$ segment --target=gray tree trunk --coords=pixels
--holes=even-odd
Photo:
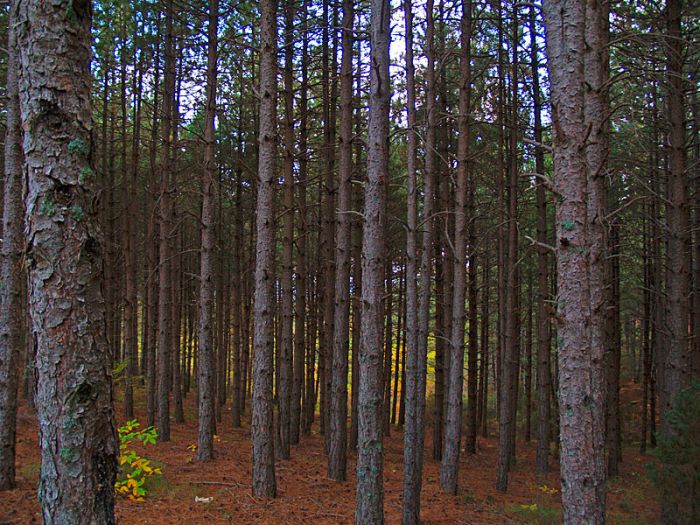
[[[171,346],[172,342],[171,331],[171,281],[170,238],[171,230],[170,211],[171,205],[170,186],[171,144],[173,101],[175,86],[175,56],[173,26],[173,0],[168,0],[166,6],[166,22],[163,107],[162,116],[162,156],[160,190],[159,223],[159,271],[158,294],[158,338],[157,379],[157,422],[158,440],[166,442],[170,440],[170,410]]]
[[[426,53],[427,59],[426,92],[427,128],[425,147],[425,167],[423,200],[422,249],[420,264],[420,287],[418,288],[415,275],[417,268],[418,246],[418,231],[416,165],[417,148],[415,67],[413,61],[413,40],[411,32],[407,32],[406,43],[407,85],[409,94],[408,115],[409,133],[409,185],[408,198],[409,220],[409,235],[407,244],[406,291],[406,330],[405,403],[404,459],[403,496],[403,521],[405,525],[420,524],[420,500],[424,451],[426,378],[427,374],[427,351],[433,247],[432,228],[432,213],[434,200],[433,179],[436,166],[436,132],[434,27],[434,0],[428,0],[426,7]],[[406,27],[412,27],[412,0],[404,0]]]
[[[362,320],[358,409],[359,416],[356,503],[355,521],[359,525],[384,523],[382,406],[382,297],[384,286],[384,238],[386,187],[388,179],[390,79],[389,75],[390,5],[389,0],[372,0],[370,22],[371,68],[369,103],[367,181],[365,188],[365,200],[362,254]]]
[[[657,369],[659,376],[659,396],[662,438],[670,439],[674,432],[668,417],[674,406],[677,393],[690,384],[691,370],[691,360],[688,329],[690,308],[689,295],[691,288],[689,263],[690,237],[690,228],[688,194],[688,177],[686,173],[686,141],[683,72],[684,49],[681,24],[682,0],[668,0],[666,5],[667,39],[665,44],[667,56],[667,115],[669,128],[668,139],[668,178],[666,206],[666,221],[668,234],[665,266],[666,270],[667,298],[664,334],[667,341]],[[662,520],[665,524],[679,523],[675,504],[669,501],[663,501],[661,510]]]
[[[217,57],[219,5],[219,0],[210,0],[209,4],[207,60],[207,78],[204,138],[205,142],[204,159],[204,169],[202,175],[201,249],[200,256],[199,325],[199,354],[197,375],[198,399],[198,428],[197,459],[201,461],[213,459],[213,410],[212,401],[213,391],[214,355],[212,328],[212,314],[215,286],[214,271],[215,225],[215,183],[217,176],[215,123],[216,111]]]
[[[689,216],[687,175],[685,171],[686,160],[685,117],[683,83],[683,44],[681,32],[681,0],[668,0],[666,8],[667,26],[667,82],[668,99],[667,108],[669,129],[668,140],[669,153],[668,162],[668,196],[666,202],[666,217],[668,236],[666,256],[667,301],[664,331],[667,341],[658,370],[661,377],[659,383],[659,395],[662,435],[668,437],[672,432],[667,416],[673,405],[676,393],[688,385],[690,378],[690,362],[688,330],[690,278],[688,263],[690,221]]]
[[[353,49],[353,0],[343,0],[343,21],[342,54],[340,77],[340,110],[338,207],[336,228],[334,329],[332,361],[332,381],[330,401],[328,475],[331,479],[343,482],[346,478],[347,448],[348,377],[349,325],[350,304],[349,297],[350,273],[351,231],[352,190],[351,181],[353,170],[352,151],[353,119],[353,74],[352,69]]]
[[[27,243],[26,262],[29,279],[29,307],[33,332],[36,338],[37,402],[42,462],[39,492],[44,523],[114,524],[114,487],[118,452],[114,422],[109,348],[106,337],[105,304],[101,289],[102,271],[102,237],[98,226],[92,140],[91,76],[90,72],[92,7],[90,2],[48,2],[24,0],[17,4],[17,43],[20,51],[19,94],[26,160],[26,225]]]
[[[258,189],[256,212],[256,243],[255,290],[253,320],[254,341],[253,370],[252,446],[253,478],[252,492],[254,496],[276,497],[276,487],[274,457],[273,404],[273,369],[274,339],[273,322],[275,299],[274,289],[275,235],[276,151],[276,123],[277,25],[276,18],[277,0],[260,0],[261,21],[260,85]]]
[[[520,351],[520,321],[518,249],[518,228],[517,205],[518,181],[517,123],[518,71],[517,29],[518,25],[517,8],[513,6],[511,31],[514,39],[511,44],[512,56],[510,82],[511,86],[510,153],[510,161],[508,183],[508,201],[507,254],[504,270],[506,274],[504,340],[503,352],[500,357],[501,370],[498,388],[499,442],[498,467],[496,483],[496,489],[502,492],[507,490],[509,469],[515,458],[515,439]]]
[[[9,490],[15,488],[15,458],[18,381],[18,368],[22,335],[22,273],[20,263],[23,246],[22,228],[23,224],[22,178],[23,164],[22,136],[18,92],[18,76],[17,49],[14,26],[17,20],[17,1],[11,4],[8,22],[8,61],[7,66],[5,154],[4,161],[5,178],[4,187],[2,257],[0,269],[2,286],[0,290],[0,490]]]
[[[589,143],[589,133],[600,133],[599,123],[589,119],[586,104],[586,89],[600,90],[601,84],[586,84],[590,70],[604,67],[600,44],[603,20],[594,2],[586,3],[574,0],[549,0],[543,6],[547,28],[554,136],[554,186],[560,197],[556,207],[556,250],[558,274],[558,379],[560,424],[563,519],[565,524],[603,524],[605,520],[604,403],[603,347],[599,329],[602,325],[603,285],[600,266],[605,266],[603,236],[600,235],[599,219],[603,217],[596,198],[600,189],[592,179],[589,169],[586,147]],[[606,107],[596,118],[604,119],[608,112]]]
[[[471,87],[471,55],[472,5],[471,0],[462,0],[459,107],[458,124],[459,131],[458,146],[458,162],[454,213],[455,219],[455,231],[453,239],[454,253],[452,312],[452,319],[449,346],[449,357],[448,380],[446,386],[447,407],[444,425],[445,430],[440,471],[440,485],[447,493],[455,495],[457,491],[461,435],[464,354],[466,275],[466,256],[468,236],[467,197],[470,165],[469,152],[470,130],[469,120]]]
[[[549,299],[549,262],[548,251],[545,246],[547,242],[547,207],[544,182],[539,181],[536,191],[537,213],[537,239],[540,244],[537,260],[537,347],[536,384],[537,414],[537,437],[536,470],[539,475],[545,474],[549,469],[548,459],[551,434],[551,411],[550,394],[551,388],[549,334],[549,317],[546,303]],[[536,21],[536,10],[533,6],[530,10],[531,58],[533,85],[534,139],[537,144],[542,144],[541,95],[539,77],[539,56],[536,39],[537,32]],[[543,147],[535,147],[535,171],[544,176],[545,167]]]
[[[303,420],[302,399],[304,390],[306,346],[307,273],[307,217],[306,194],[308,166],[307,136],[308,78],[308,43],[307,0],[304,0],[301,16],[302,22],[301,92],[299,104],[300,119],[299,126],[299,171],[298,190],[296,204],[299,214],[299,236],[296,243],[297,249],[297,262],[296,285],[297,292],[296,311],[296,329],[294,341],[294,361],[292,395],[290,423],[290,444],[298,444]]]
[[[279,390],[277,394],[279,427],[277,439],[280,459],[288,459],[290,455],[290,417],[293,374],[293,322],[294,318],[293,291],[293,275],[294,199],[294,152],[295,148],[294,125],[294,72],[293,68],[294,52],[294,28],[295,8],[291,1],[285,5],[285,55],[284,78],[284,97],[285,117],[283,135],[285,153],[283,165],[284,174],[284,217],[282,247],[282,262],[281,291],[282,296],[281,313],[281,338],[279,348]]]

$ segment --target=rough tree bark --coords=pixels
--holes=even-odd
[[[512,15],[512,53],[510,86],[511,90],[511,112],[509,136],[510,154],[510,161],[508,181],[508,197],[507,256],[504,268],[506,275],[505,303],[504,345],[500,360],[501,366],[500,381],[498,389],[499,439],[498,469],[496,483],[496,489],[502,492],[507,490],[509,470],[515,458],[515,439],[520,350],[520,306],[519,298],[520,292],[518,258],[518,220],[517,213],[518,171],[517,131],[518,107],[518,67],[517,30],[518,26],[517,7],[514,5]]]
[[[464,353],[466,274],[466,256],[468,236],[467,197],[470,166],[469,152],[470,130],[471,60],[472,4],[471,0],[462,0],[459,107],[458,124],[459,133],[458,144],[458,162],[454,213],[455,219],[455,231],[453,239],[454,253],[452,312],[452,327],[449,343],[449,361],[447,389],[447,408],[445,416],[445,428],[440,475],[440,486],[449,494],[456,494],[457,490],[461,435]]]
[[[594,194],[597,188],[591,187],[587,161],[586,143],[596,123],[587,120],[585,111],[586,69],[603,67],[599,48],[591,51],[600,41],[602,24],[593,2],[586,3],[579,0],[548,0],[543,6],[547,28],[547,41],[552,99],[554,159],[554,186],[560,197],[556,207],[556,251],[558,274],[558,338],[559,394],[563,520],[567,524],[601,524],[605,522],[604,406],[603,347],[596,332],[600,324],[602,290],[591,289],[602,284],[599,279],[600,266],[606,264],[601,255],[605,251],[598,234],[600,216],[596,216]],[[591,84],[587,89],[599,89],[603,86]],[[605,118],[606,110],[598,118]]]
[[[536,384],[537,414],[537,437],[536,470],[539,476],[549,471],[548,459],[551,434],[551,406],[550,401],[551,379],[550,375],[549,320],[546,303],[549,298],[549,260],[547,247],[547,206],[544,183],[541,179],[536,187],[537,219],[537,239],[540,244],[537,259],[537,347]],[[530,10],[529,20],[531,39],[531,62],[533,85],[534,140],[538,144],[542,144],[541,97],[539,74],[539,55],[537,44],[536,10],[533,6]],[[542,147],[538,146],[535,149],[535,172],[543,176],[545,169],[544,152]]]
[[[294,128],[294,72],[293,68],[294,40],[294,26],[295,10],[294,3],[288,1],[285,5],[285,53],[284,76],[284,103],[285,115],[283,135],[284,147],[284,159],[283,163],[284,187],[283,197],[284,205],[284,216],[282,246],[282,262],[281,289],[282,298],[281,311],[281,334],[278,357],[279,361],[279,390],[277,394],[278,408],[278,431],[277,440],[280,459],[288,459],[290,455],[290,417],[293,374],[293,321],[294,317],[293,304],[293,274],[294,270],[293,257],[294,215],[294,156],[295,145]]]
[[[406,288],[406,334],[405,401],[402,405],[405,409],[403,497],[403,522],[407,525],[420,524],[420,499],[424,451],[427,365],[427,352],[433,246],[432,226],[433,222],[432,215],[434,200],[433,180],[436,167],[436,128],[434,26],[434,0],[428,0],[426,7],[426,55],[427,59],[426,80],[426,94],[427,128],[425,146],[425,169],[423,194],[422,249],[420,263],[420,288],[413,277],[417,264],[418,238],[411,240],[407,247]],[[412,32],[407,30],[406,41],[407,85],[409,92],[409,162],[415,163],[417,152],[417,141],[415,96],[415,67],[413,61],[413,43]],[[414,164],[412,173],[409,168],[409,232],[414,231],[418,234],[417,195]],[[404,0],[406,27],[411,29],[413,16],[411,0]],[[416,324],[415,332],[411,327]]]
[[[657,369],[659,376],[659,398],[661,422],[661,436],[668,440],[675,433],[669,421],[669,414],[674,407],[677,393],[690,384],[691,370],[691,360],[688,329],[690,308],[689,297],[691,286],[689,263],[690,237],[690,226],[687,177],[686,170],[686,141],[684,95],[684,49],[681,24],[682,0],[668,0],[666,6],[667,35],[665,44],[667,56],[667,115],[669,128],[668,139],[668,177],[666,205],[667,246],[665,266],[666,270],[666,309],[664,335],[667,341]],[[661,511],[662,521],[667,524],[679,523],[675,504],[664,499]]]
[[[260,0],[261,23],[259,141],[258,190],[256,212],[256,245],[255,288],[253,321],[254,339],[253,371],[252,448],[253,476],[252,492],[254,496],[276,497],[276,488],[274,457],[273,405],[273,365],[274,343],[273,321],[275,297],[273,288],[275,259],[275,215],[274,205],[276,189],[276,121],[277,25],[276,18],[277,0]]]
[[[347,451],[348,363],[349,339],[349,296],[350,274],[352,189],[351,182],[353,167],[352,155],[353,115],[353,74],[352,69],[353,49],[353,23],[354,17],[353,0],[344,0],[343,9],[342,58],[340,76],[340,110],[338,203],[336,232],[334,329],[332,359],[332,381],[330,401],[328,475],[331,479],[343,482],[346,478]]]
[[[386,186],[388,178],[390,79],[389,74],[390,4],[389,0],[371,0],[370,24],[371,68],[369,106],[367,175],[368,179],[365,187],[365,200],[362,254],[362,320],[358,409],[359,418],[356,505],[355,520],[357,524],[380,524],[384,522],[383,507],[382,367],[382,298],[384,274],[384,237]]]
[[[45,2],[25,0],[18,2],[17,39],[19,53],[19,94],[26,160],[26,261],[29,279],[29,308],[33,332],[36,338],[37,402],[42,463],[39,492],[44,523],[114,524],[114,488],[117,452],[112,396],[109,349],[106,337],[105,304],[101,289],[102,269],[102,238],[97,222],[95,178],[93,167],[92,123],[90,58],[92,5],[86,1]]]
[[[323,136],[323,174],[319,181],[322,187],[322,217],[321,244],[319,251],[322,268],[321,288],[322,304],[319,347],[320,417],[320,431],[324,436],[324,445],[327,453],[330,445],[327,429],[329,425],[330,405],[329,399],[331,387],[334,327],[335,257],[335,179],[334,175],[335,159],[335,82],[337,61],[334,52],[331,60],[331,32],[333,43],[337,39],[330,18],[330,10],[337,11],[335,3],[328,0],[322,0],[322,46],[321,69]]]
[[[301,93],[299,104],[300,119],[299,124],[299,168],[298,189],[296,201],[299,214],[299,235],[296,242],[297,254],[297,263],[296,284],[297,290],[296,313],[296,329],[294,343],[294,360],[290,432],[290,444],[298,444],[303,419],[302,400],[304,390],[306,342],[307,274],[307,221],[306,190],[308,167],[307,137],[308,79],[308,43],[307,0],[304,0],[301,14],[302,24]]]
[[[2,258],[0,270],[2,286],[0,290],[0,490],[12,490],[15,486],[15,460],[18,365],[22,340],[22,274],[20,262],[23,246],[22,228],[23,224],[22,181],[23,162],[22,137],[18,92],[18,55],[14,26],[17,20],[17,1],[11,4],[8,22],[8,53],[6,95],[7,95],[4,170],[5,174],[4,189]]]
[[[666,202],[666,218],[668,235],[665,266],[666,270],[667,298],[664,332],[667,342],[658,370],[663,379],[659,381],[659,397],[661,421],[661,434],[667,438],[672,432],[667,416],[673,405],[676,393],[687,386],[690,380],[690,362],[688,328],[690,279],[689,256],[690,229],[687,174],[685,173],[686,155],[684,94],[683,89],[683,44],[681,30],[682,0],[668,0],[666,8],[667,26],[667,115],[669,128],[668,139],[668,194]]]
[[[219,5],[219,0],[209,0],[207,60],[207,75],[204,142],[204,169],[202,175],[201,245],[200,260],[199,323],[199,354],[197,375],[198,397],[198,428],[197,459],[201,461],[213,459],[213,413],[212,398],[213,394],[214,354],[212,330],[212,313],[215,283],[214,279],[215,211],[215,182],[217,177],[215,124],[216,112],[217,57]]]
[[[170,403],[169,399],[171,370],[170,348],[172,343],[171,330],[171,291],[170,230],[171,226],[170,217],[171,199],[170,180],[172,119],[175,84],[175,56],[173,26],[173,0],[168,0],[166,6],[166,34],[165,38],[164,91],[162,109],[162,150],[159,216],[159,271],[158,294],[158,332],[157,385],[157,414],[156,421],[159,440],[165,442],[170,441]]]

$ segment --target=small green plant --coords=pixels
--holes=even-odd
[[[151,466],[151,462],[134,451],[131,447],[132,443],[138,441],[144,445],[156,443],[157,433],[155,427],[148,427],[139,431],[140,423],[135,419],[126,423],[118,429],[120,445],[119,468],[118,480],[115,485],[116,493],[133,501],[143,501],[147,493],[145,485],[146,481],[149,477],[162,475],[161,469]]]
[[[657,448],[652,452],[659,461],[645,465],[664,505],[673,515],[676,523],[683,524],[700,523],[700,442],[698,438],[700,431],[700,381],[694,381],[690,387],[679,392],[673,405],[667,416],[671,431],[668,436],[660,436]]]
[[[507,511],[515,515],[516,522],[530,524],[553,525],[561,522],[560,512],[556,509],[533,503],[531,504],[522,504],[505,508]]]

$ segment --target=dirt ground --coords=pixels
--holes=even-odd
[[[303,436],[300,445],[293,447],[291,461],[276,461],[278,497],[272,500],[253,498],[250,489],[251,455],[249,428],[233,429],[224,410],[224,422],[219,424],[219,439],[215,442],[216,460],[205,463],[196,462],[191,446],[196,442],[196,423],[193,406],[194,396],[189,397],[186,407],[186,424],[172,424],[172,438],[170,442],[135,448],[163,470],[163,477],[147,482],[148,494],[144,502],[135,502],[117,497],[117,517],[120,524],[251,524],[352,523],[355,497],[355,454],[349,458],[347,482],[339,483],[327,479],[322,437],[315,428],[311,436]],[[458,495],[454,497],[443,494],[439,488],[439,463],[431,459],[431,445],[427,443],[422,496],[422,522],[433,524],[500,524],[517,523],[536,524],[561,523],[558,469],[552,460],[553,472],[544,479],[537,481],[534,471],[535,444],[518,441],[518,462],[511,474],[508,493],[503,495],[494,489],[497,460],[497,438],[492,436],[478,441],[479,450],[475,456],[462,454]],[[19,410],[18,431],[18,489],[0,493],[0,524],[32,524],[41,522],[36,492],[39,469],[38,435],[34,414],[23,404]],[[620,478],[608,482],[608,523],[623,525],[638,525],[656,523],[658,504],[654,490],[645,474],[644,465],[651,457],[638,454],[636,446],[626,448]],[[392,427],[391,436],[385,439],[385,515],[388,524],[400,524],[402,497],[402,432]],[[136,412],[140,422],[145,420],[142,405]],[[209,503],[195,502],[196,497],[213,498]]]

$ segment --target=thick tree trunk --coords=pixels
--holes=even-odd
[[[591,82],[593,74],[605,67],[601,42],[603,35],[602,16],[597,5],[571,0],[550,0],[544,4],[551,85],[554,135],[554,185],[560,197],[556,211],[556,248],[558,275],[559,408],[560,412],[562,495],[564,523],[603,524],[605,519],[604,416],[603,346],[599,329],[602,325],[604,310],[602,271],[605,265],[603,237],[600,233],[603,210],[599,208],[600,183],[591,176],[588,157],[589,133],[601,134],[600,119],[605,119],[608,113],[607,107],[591,120],[588,89],[601,91],[605,87]],[[597,175],[605,168],[604,159],[598,166]]]
[[[358,411],[359,415],[356,508],[355,520],[357,524],[380,524],[384,522],[383,503],[382,376],[382,298],[384,275],[384,238],[386,187],[388,181],[389,111],[391,86],[389,77],[390,3],[386,0],[371,0],[370,24],[371,64],[368,135],[368,178],[365,188],[365,201],[362,255],[362,322]]]
[[[350,271],[352,190],[351,181],[353,166],[352,158],[353,112],[353,76],[352,72],[353,46],[353,23],[354,19],[353,0],[343,0],[343,21],[342,58],[340,76],[340,94],[339,179],[337,220],[336,224],[335,279],[334,331],[332,357],[332,384],[330,401],[328,475],[331,479],[343,482],[346,478],[347,449],[348,367],[350,302],[349,297]]]
[[[42,460],[39,495],[44,523],[114,524],[114,487],[118,453],[113,413],[109,347],[106,339],[105,305],[101,290],[102,266],[102,236],[97,224],[95,180],[93,165],[90,57],[92,8],[89,2],[47,2],[18,1],[17,41],[20,52],[19,94],[26,160],[26,225],[27,243],[26,262],[29,278],[29,305],[33,331],[37,344],[37,402]]]
[[[660,365],[657,369],[660,376],[659,400],[660,406],[661,434],[668,441],[675,433],[668,416],[675,406],[677,393],[690,385],[691,369],[688,328],[689,320],[689,294],[691,287],[689,266],[690,230],[687,175],[686,170],[686,141],[683,72],[684,49],[681,24],[682,0],[668,0],[666,5],[667,37],[666,43],[667,61],[667,112],[669,128],[668,139],[668,180],[666,204],[667,247],[665,264],[666,272],[666,312],[664,330],[666,341],[665,350],[659,360]],[[662,521],[667,524],[679,523],[677,508],[673,502],[664,500],[661,508]]]
[[[686,387],[690,381],[690,361],[688,332],[690,277],[688,264],[690,220],[689,215],[687,174],[685,173],[686,155],[684,95],[683,88],[683,44],[681,30],[681,0],[668,0],[666,8],[667,26],[667,107],[669,128],[668,141],[668,182],[666,206],[666,219],[668,235],[665,266],[666,270],[667,299],[664,332],[667,341],[664,354],[660,359],[661,366],[657,368],[661,376],[659,384],[659,397],[661,421],[661,432],[664,437],[670,437],[673,433],[668,420],[668,413],[672,410],[677,392]]]
[[[275,214],[274,205],[276,189],[276,119],[277,27],[276,18],[277,0],[261,0],[260,5],[261,12],[260,95],[258,190],[256,212],[256,249],[254,317],[253,400],[252,430],[253,452],[253,496],[276,497],[276,489],[274,457],[273,408],[273,364],[274,342],[273,322],[275,295],[273,291],[275,258]]]
[[[22,338],[22,300],[22,273],[20,263],[23,246],[22,228],[23,224],[22,182],[23,164],[22,136],[18,92],[18,53],[14,27],[17,22],[17,1],[10,6],[7,49],[8,53],[6,95],[7,95],[4,169],[5,173],[4,187],[2,260],[0,270],[2,286],[0,290],[0,490],[10,490],[15,488],[15,457],[18,380],[18,368]]]

